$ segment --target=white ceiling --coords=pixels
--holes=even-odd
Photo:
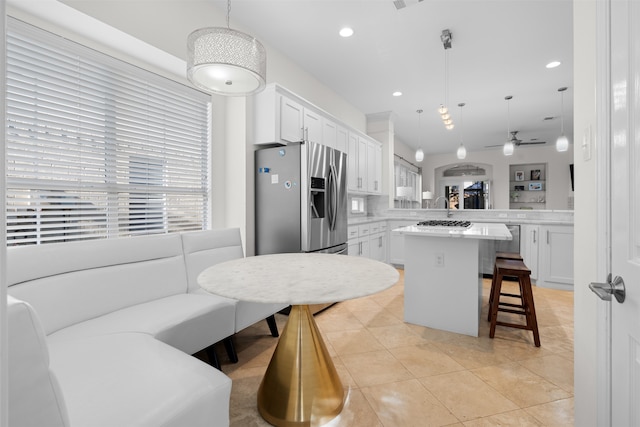
[[[413,148],[422,147],[426,153],[454,153],[462,137],[468,151],[489,150],[484,146],[504,143],[507,138],[507,95],[514,96],[509,105],[510,129],[519,131],[518,137],[526,142],[535,138],[553,145],[560,132],[560,87],[569,87],[564,96],[564,132],[573,140],[572,102],[573,48],[572,0],[406,0],[407,7],[397,10],[392,0],[233,0],[231,6],[231,28],[237,22],[260,40],[278,49],[366,114],[393,111],[396,138]],[[449,105],[456,128],[446,131],[436,110],[445,100],[445,50],[439,36],[445,28],[453,34],[452,48],[448,50],[449,74]],[[350,38],[341,38],[337,32],[344,26],[351,26],[356,33]],[[547,70],[544,65],[553,60],[562,61],[562,66]],[[227,2],[215,0],[215,5],[226,10]],[[461,121],[458,103],[466,103]],[[402,97],[392,97],[393,91],[403,91]],[[419,121],[416,109],[424,109]],[[515,149],[530,149],[522,145]]]

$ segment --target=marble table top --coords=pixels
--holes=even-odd
[[[512,236],[505,224],[495,223],[473,223],[470,227],[466,228],[430,226],[422,226],[414,225],[402,227],[392,230],[393,232],[397,232],[405,234],[429,237],[438,237],[461,238],[476,239],[499,240],[512,240]]]
[[[360,257],[332,254],[310,253],[286,253],[242,258],[217,264],[204,270],[198,277],[198,282],[203,289],[214,294],[239,300],[268,303],[280,303],[294,305],[332,303],[374,294],[390,287],[398,281],[399,275],[396,269],[389,265],[375,260]]]

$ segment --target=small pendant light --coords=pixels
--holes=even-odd
[[[556,142],[556,150],[559,152],[563,152],[568,150],[569,142],[568,138],[564,134],[563,111],[563,94],[565,90],[566,92],[567,87],[562,87],[557,90],[560,92],[561,100],[561,108],[560,112],[561,122],[561,133]]]
[[[424,111],[421,109],[415,110],[418,114],[419,123],[418,124],[418,145],[419,147],[415,154],[415,158],[416,162],[422,162],[424,159],[424,152],[421,147],[421,113]]]
[[[462,160],[466,158],[466,153],[467,155],[466,149],[463,144],[463,128],[462,109],[465,105],[465,103],[459,103],[458,105],[460,108],[460,144],[457,150],[456,154],[458,159]]]
[[[507,102],[507,142],[504,144],[503,149],[503,154],[506,156],[510,156],[513,154],[514,150],[514,146],[513,142],[510,137],[510,114],[509,103],[512,98],[512,96],[506,96],[505,99]]]

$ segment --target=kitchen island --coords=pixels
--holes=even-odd
[[[394,229],[393,233],[402,233],[405,238],[405,265],[404,318],[406,322],[472,336],[478,336],[479,321],[482,302],[482,276],[480,272],[480,240],[486,239],[497,240],[510,240],[512,237],[505,224],[495,223],[473,223],[468,227],[428,226],[413,225]]]

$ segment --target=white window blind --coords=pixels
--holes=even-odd
[[[28,244],[172,232],[207,228],[209,179],[210,96],[11,18],[8,23],[7,48],[7,237],[9,245]]]

